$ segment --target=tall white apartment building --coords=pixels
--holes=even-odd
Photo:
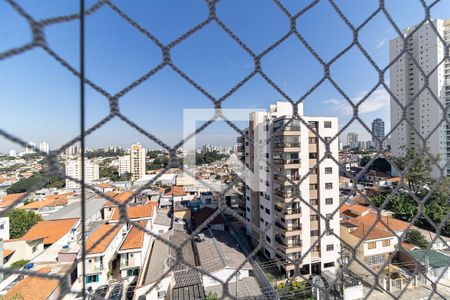
[[[136,144],[131,145],[130,152],[130,169],[133,181],[134,180],[136,180],[140,178],[145,175],[146,171],[146,150],[138,143]]]
[[[348,133],[347,134],[347,145],[351,147],[352,148],[357,148],[359,145],[358,133],[354,132],[350,132]]]
[[[408,37],[406,46],[425,74],[429,74],[428,85],[430,90],[426,89],[420,92],[427,82],[412,58],[407,54],[402,54],[404,43],[400,37],[390,41],[390,61],[397,59],[390,68],[390,89],[398,101],[404,106],[409,105],[405,112],[391,96],[391,127],[393,128],[400,123],[392,134],[391,141],[391,147],[393,155],[403,155],[405,147],[418,149],[423,148],[423,144],[418,134],[424,137],[431,135],[426,145],[430,153],[441,158],[439,162],[442,168],[450,158],[450,131],[445,122],[437,126],[443,118],[449,118],[432,96],[432,92],[443,107],[450,103],[450,63],[448,59],[442,62],[445,56],[445,47],[433,29],[431,23],[427,22],[420,27],[414,34],[408,36],[416,27],[409,27],[403,32],[404,37]],[[435,19],[432,23],[441,37],[446,41],[447,46],[450,42],[450,20]],[[440,176],[439,169],[434,165],[433,176]],[[443,175],[450,175],[450,168],[446,169]],[[411,123],[409,124],[402,120],[403,117]]]
[[[301,272],[305,274],[318,273],[324,270],[334,271],[340,250],[339,227],[339,168],[330,158],[325,158],[318,166],[317,164],[325,155],[325,144],[301,122],[293,121],[282,130],[279,129],[290,120],[293,113],[291,104],[287,102],[277,102],[276,105],[271,105],[268,112],[254,112],[250,114],[249,127],[244,138],[239,140],[241,148],[238,155],[248,168],[255,171],[255,143],[268,145],[265,155],[272,167],[262,170],[268,174],[265,191],[254,191],[245,184],[245,217],[247,221],[261,230],[270,228],[264,237],[266,245],[263,250],[265,256],[278,261],[288,277],[294,273],[294,265],[285,258],[297,260],[306,255],[300,262]],[[338,119],[329,117],[303,117],[303,105],[299,104],[298,109],[299,115],[311,126],[316,129],[321,137],[328,141],[338,133]],[[249,224],[246,231],[256,245],[259,241],[260,235],[254,232]],[[338,140],[334,139],[330,146],[331,155],[338,158]],[[319,213],[330,219],[329,230],[326,230],[326,221],[319,217]],[[265,131],[261,138],[254,137],[262,125]],[[302,200],[294,196],[294,185],[298,187]],[[294,184],[286,180],[287,176]],[[281,210],[286,206],[286,210]]]
[[[99,179],[99,162],[85,159],[85,183],[88,184],[97,179]],[[75,160],[66,160],[65,165],[65,173],[66,175],[76,179],[81,180],[81,159]],[[66,188],[79,188],[80,184],[77,183],[66,178]]]
[[[119,157],[119,164],[118,169],[119,175],[121,175],[125,173],[130,173],[131,171],[131,160],[130,155],[127,155]]]
[[[35,153],[34,147],[36,147],[36,144],[32,142],[29,142],[28,144],[29,146],[25,148],[25,154],[31,154]]]
[[[40,151],[45,152],[43,153],[49,154],[49,144],[46,142],[41,142],[39,145],[39,147]]]

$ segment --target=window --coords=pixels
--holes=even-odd
[[[310,188],[308,189],[313,190],[317,190],[317,184],[310,184],[309,186]]]
[[[332,189],[333,188],[333,184],[331,183],[325,183],[325,189]]]
[[[267,207],[265,210],[266,214],[269,214],[270,216],[270,211]]]
[[[314,206],[314,205],[318,205],[318,199],[310,199],[310,204]]]
[[[311,236],[319,236],[319,230],[313,230],[310,232]],[[320,251],[318,249],[314,251]]]
[[[313,214],[311,215],[310,216],[310,221],[318,221],[319,219],[318,215],[314,214]]]
[[[376,256],[372,256],[368,258],[367,259],[367,263],[370,265],[379,265],[384,263],[384,256],[382,255],[374,255]]]
[[[324,141],[327,143],[330,143],[332,138],[330,137],[324,137]]]
[[[160,299],[165,298],[166,292],[164,291],[158,291],[157,295],[158,299]]]
[[[331,128],[332,126],[332,122],[330,121],[324,121],[324,128]]]
[[[333,203],[333,198],[325,198],[325,203],[328,205],[332,205]]]
[[[309,153],[309,158],[312,159],[317,159],[317,153]]]
[[[309,144],[317,144],[317,138],[315,137],[309,137],[308,142],[309,140]]]
[[[325,174],[332,174],[332,168],[330,167],[326,167],[325,170]]]
[[[382,242],[382,246],[385,247],[391,246],[390,245],[390,240],[383,240]]]
[[[334,249],[334,245],[332,244],[328,245],[326,245],[326,251],[333,251]]]
[[[99,282],[99,275],[88,275],[84,278],[86,278],[86,282],[87,284],[95,282]]]
[[[0,224],[0,230],[3,230],[4,228],[4,224]]]
[[[33,246],[32,249],[32,253],[36,252],[37,250],[37,246]]]
[[[333,229],[329,229],[326,233],[327,236],[331,235],[335,232],[334,231]]]
[[[271,242],[271,238],[267,236],[266,237],[266,241],[270,243]]]
[[[376,247],[376,242],[369,242],[368,245],[368,249],[375,249]]]
[[[335,266],[335,263],[333,262],[328,262],[330,263],[325,263],[324,266],[324,268],[330,268]]]

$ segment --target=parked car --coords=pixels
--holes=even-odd
[[[108,288],[106,285],[104,285],[99,287],[95,290],[94,295],[102,298],[105,298]]]
[[[120,300],[122,298],[123,290],[123,283],[119,282],[121,283],[117,283],[113,288],[113,289],[110,294],[109,297],[110,300]]]

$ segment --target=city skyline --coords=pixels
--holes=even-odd
[[[58,147],[78,135],[78,80],[40,50],[33,50],[20,57],[5,61],[0,72],[2,100],[10,103],[0,114],[6,131],[27,141],[46,140],[51,146]],[[86,61],[87,77],[111,93],[119,91],[158,63],[161,57],[158,49],[109,9],[101,8],[98,13],[87,18]],[[182,108],[212,108],[211,102],[170,69],[164,68],[159,73],[125,96],[118,102],[124,115],[171,146],[180,141],[182,136]],[[221,96],[252,71],[253,64],[249,56],[241,49],[215,24],[210,24],[172,50],[174,62],[215,97]],[[250,3],[230,2],[218,3],[218,14],[257,54],[274,42],[289,29],[288,19],[270,2],[261,2],[259,12],[254,12]],[[299,99],[323,74],[323,69],[297,39],[290,37],[265,57],[262,62],[267,75],[294,100]],[[194,5],[189,16],[183,14],[185,3],[176,2],[167,4],[161,2],[143,3],[145,9],[138,10],[131,4],[121,2],[121,8],[140,22],[164,43],[169,42],[203,19],[208,14],[203,3]],[[351,32],[327,2],[321,2],[297,21],[305,38],[318,54],[327,61],[351,43]],[[371,89],[378,79],[378,75],[354,46],[331,66],[332,75],[352,101],[358,101]],[[312,116],[338,116],[341,128],[352,118],[351,107],[329,83],[325,82],[305,99],[305,113]],[[362,29],[359,35],[360,41],[378,65],[386,65],[389,59],[388,40],[396,37],[394,30],[383,17],[377,16]],[[283,98],[258,75],[223,102],[224,107],[262,108]],[[127,145],[139,140],[147,148],[154,148],[155,144],[118,119],[114,119],[86,138],[87,147],[104,147],[111,144]],[[77,38],[77,24],[54,25],[46,33],[49,43],[61,57],[77,68]],[[15,46],[31,37],[23,21],[6,3],[1,3],[0,18],[5,24],[5,33],[0,52]],[[378,88],[360,108],[360,115],[370,129],[371,120],[381,116],[389,129],[389,98],[386,91]],[[403,14],[404,0],[385,3],[401,30],[419,21],[424,11],[420,5],[408,5],[409,14]],[[87,86],[86,125],[87,129],[108,114],[108,101]],[[72,12],[78,8],[72,3],[59,4],[57,13],[47,8],[48,4],[25,2],[23,7],[38,18],[50,17],[54,14]],[[375,6],[337,1],[352,23],[359,25]],[[203,143],[213,143],[215,139],[231,143],[235,138],[234,132],[225,125],[217,125],[199,136]],[[153,9],[170,13],[178,22],[167,23],[167,19],[155,13],[150,18],[142,18],[142,11],[149,13]],[[445,18],[444,12],[450,10],[450,4],[438,4],[431,12],[433,17]],[[18,147],[2,137],[0,144],[0,153]],[[367,141],[371,135],[354,122],[346,131],[360,131]],[[292,12],[298,11],[302,5],[285,2],[286,7]],[[13,112],[26,104],[27,109],[22,111],[22,118],[16,118]],[[20,82],[27,82],[29,88],[21,89]],[[269,25],[264,23],[267,17],[275,20]],[[124,59],[121,53],[134,53]],[[31,61],[36,68],[29,69]],[[356,5],[359,10],[349,10]],[[332,42],[335,47],[327,47]],[[389,73],[384,80],[389,81]]]

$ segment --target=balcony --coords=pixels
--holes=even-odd
[[[282,126],[274,127],[273,130],[273,135],[288,135],[295,136],[300,135],[300,126],[298,125],[292,125],[290,124],[282,128]]]
[[[275,208],[276,212],[278,215],[282,215],[284,219],[293,219],[300,218],[301,216],[301,208],[295,208],[287,207],[283,212],[283,207],[276,205]]]
[[[297,169],[301,167],[301,160],[299,159],[273,159],[273,164],[281,167],[285,169]]]
[[[103,265],[98,265],[86,263],[86,273],[89,274],[95,273],[99,273],[105,270]]]
[[[274,142],[273,145],[273,149],[275,150],[279,149],[278,150],[285,152],[299,152],[301,151],[299,142]]]
[[[274,178],[276,181],[282,185],[292,185],[291,180],[294,184],[296,183],[300,180],[300,176],[296,175],[289,175],[281,176],[277,174],[274,174]]]

